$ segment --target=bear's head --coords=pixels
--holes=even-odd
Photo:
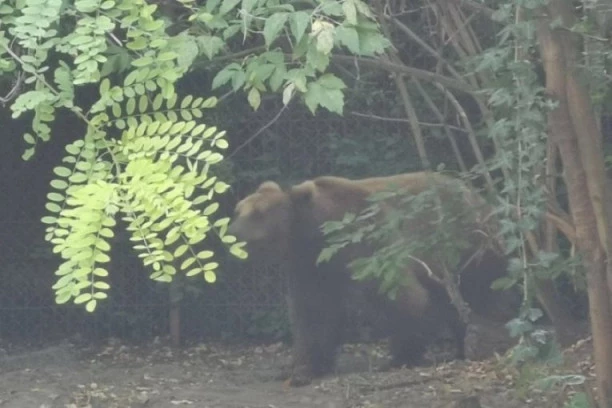
[[[320,227],[325,221],[340,219],[346,211],[356,211],[368,193],[347,179],[335,177],[320,177],[313,180],[307,180],[284,191],[276,182],[267,181],[261,184],[255,192],[238,202],[235,208],[235,214],[227,233],[246,243],[249,254],[271,256],[286,255],[290,249],[303,250],[315,249],[322,237]],[[289,248],[297,243],[310,248]]]
[[[254,252],[254,255],[261,254],[278,253],[282,254],[287,251],[291,239],[290,235],[293,216],[292,202],[288,193],[282,190],[278,183],[267,181],[259,186],[256,191],[238,202],[235,207],[234,216],[227,233],[235,236],[240,241],[246,242],[249,253]]]

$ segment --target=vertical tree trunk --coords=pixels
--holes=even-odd
[[[551,30],[550,21],[560,17],[566,28],[572,25],[572,11],[564,1],[552,0],[543,14],[547,17],[538,22],[538,37],[545,69],[547,91],[558,100],[559,106],[549,114],[550,136],[558,147],[564,168],[564,178],[568,189],[570,206],[576,229],[577,243],[585,261],[590,317],[593,336],[599,402],[603,408],[612,408],[612,313],[606,273],[607,255],[609,249],[607,235],[608,223],[603,200],[605,189],[602,150],[600,146],[601,136],[595,122],[592,107],[585,88],[577,81],[576,64],[578,52],[576,41],[566,29]]]

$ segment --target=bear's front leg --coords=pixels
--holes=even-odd
[[[293,360],[290,377],[285,384],[293,386],[301,386],[309,384],[313,378],[322,376],[329,373],[334,367],[336,350],[341,341],[344,318],[343,297],[328,284],[312,285],[316,282],[310,281],[297,286],[290,290],[288,298],[293,338]]]

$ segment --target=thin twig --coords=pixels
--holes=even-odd
[[[384,121],[401,122],[406,123],[411,121],[409,119],[401,118],[384,117],[378,115],[361,113],[357,112],[351,112],[349,113],[355,116]],[[426,127],[439,127],[452,129],[461,132],[466,133],[465,129],[457,126],[449,125],[442,123],[438,123],[420,122],[419,120],[418,125]]]
[[[455,70],[451,63],[444,59],[440,53],[433,48],[422,39],[407,26],[397,19],[392,18],[385,16],[388,19],[394,24],[405,34],[419,45],[426,51],[436,58],[442,64],[448,69],[449,73],[453,75],[457,79],[463,81],[463,78],[459,72]]]
[[[486,163],[483,155],[477,140],[476,134],[472,126],[467,114],[455,96],[450,92],[437,84],[435,84],[445,95],[454,107],[465,127],[467,131],[468,139],[472,147],[473,151],[480,166],[484,169],[486,169]],[[494,183],[492,178],[488,171],[484,171],[484,175],[489,193],[494,194],[495,190]]]
[[[475,89],[461,81],[429,71],[408,66],[399,63],[395,63],[381,58],[356,57],[343,55],[334,55],[330,57],[334,61],[353,64],[357,63],[372,68],[381,69],[398,74],[402,74],[422,80],[441,84],[445,87],[457,90],[471,94],[476,91]]]
[[[434,113],[440,122],[444,124],[444,128],[446,136],[450,143],[454,153],[460,169],[463,173],[467,173],[468,171],[467,167],[464,161],[455,139],[451,133],[450,129],[456,130],[460,130],[462,132],[468,132],[463,128],[461,128],[454,126],[446,124],[444,116],[428,94],[417,79],[414,79],[413,81],[432,112]]]
[[[288,108],[290,101],[288,104],[283,106],[275,116],[267,123],[235,149],[231,154],[227,156],[228,159],[234,156],[240,150],[248,145],[264,131],[277,121],[287,108]]]

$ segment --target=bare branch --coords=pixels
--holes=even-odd
[[[341,62],[353,64],[356,62],[362,65],[370,68],[381,69],[398,74],[403,74],[415,78],[429,82],[438,83],[444,87],[472,94],[476,89],[460,81],[449,77],[425,70],[412,67],[379,58],[358,57],[343,55],[332,55],[331,59],[337,62]]]
[[[243,148],[247,146],[264,131],[277,121],[284,112],[288,107],[289,103],[283,106],[275,116],[266,124],[262,127],[256,132],[248,138],[234,150],[231,154],[227,156],[228,159],[232,157],[239,151]]]
[[[445,133],[450,143],[458,163],[459,167],[462,172],[467,173],[468,169],[464,161],[455,139],[451,133],[449,129],[459,130],[463,132],[467,132],[464,128],[454,127],[456,126],[447,125],[444,116],[440,111],[429,95],[424,89],[421,84],[417,79],[414,79],[414,83],[429,107],[434,114],[440,122],[444,124]]]
[[[399,122],[407,123],[411,121],[409,119],[401,118],[384,117],[382,116],[372,114],[368,114],[357,112],[351,112],[349,113],[355,116],[378,120],[384,121]],[[425,127],[429,127],[446,128],[461,132],[466,133],[465,129],[457,126],[449,125],[442,123],[437,123],[421,122],[420,120],[419,125]]]

